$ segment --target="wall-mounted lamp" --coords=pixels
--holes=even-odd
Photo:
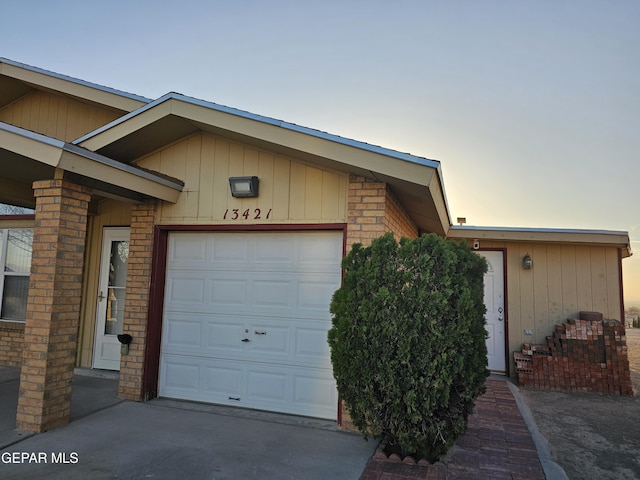
[[[522,261],[522,265],[524,269],[532,269],[533,265],[533,262],[531,257],[529,253],[528,253],[523,257]]]
[[[229,181],[232,197],[258,197],[259,178],[256,176],[244,176],[242,177],[230,177]]]
[[[118,334],[117,337],[118,340],[121,344],[121,355],[127,355],[129,352],[129,346],[132,341],[132,336],[128,334]]]

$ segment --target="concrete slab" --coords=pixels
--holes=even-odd
[[[0,478],[21,480],[47,478],[54,479],[137,479],[141,478],[170,479],[178,478],[223,480],[228,479],[358,479],[377,445],[374,441],[367,442],[358,434],[339,431],[333,422],[191,403],[166,400],[138,403],[118,400],[116,404],[104,403],[100,397],[107,396],[110,379],[75,376],[72,411],[76,418],[67,426],[21,439],[0,451]]]

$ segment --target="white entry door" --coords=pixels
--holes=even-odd
[[[484,301],[486,308],[486,328],[488,333],[488,337],[486,341],[488,356],[488,369],[492,371],[502,373],[506,371],[505,358],[505,315],[504,292],[504,259],[502,251],[481,251],[477,253],[487,260],[488,266],[488,270],[484,277]]]
[[[331,365],[327,334],[331,324],[329,305],[334,291],[341,286],[342,232],[270,232],[232,233],[176,232],[169,235],[159,383],[160,396],[332,419],[337,417],[338,396]]]
[[[99,369],[120,370],[120,344],[116,336],[123,333],[124,310],[129,246],[129,228],[105,228],[103,234],[103,240],[97,300],[97,313],[94,349],[93,368]]]

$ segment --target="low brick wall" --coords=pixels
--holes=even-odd
[[[617,320],[604,320],[594,312],[581,312],[582,319],[571,319],[562,325],[557,325],[552,336],[547,337],[547,345],[524,344],[521,352],[514,352],[514,358],[519,385],[523,387],[569,391],[579,391],[626,395],[633,395],[624,325]]]
[[[24,323],[18,322],[0,321],[0,365],[9,366],[20,366],[22,363],[22,356],[24,344]]]

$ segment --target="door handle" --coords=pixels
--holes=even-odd
[[[246,343],[251,341],[250,339],[246,338],[242,339],[241,341]]]
[[[102,291],[100,291],[98,297],[98,298],[100,302],[106,297],[104,296]]]
[[[265,331],[257,331],[257,330],[253,332],[257,335],[266,335],[267,332]]]
[[[498,316],[498,321],[503,321],[504,317],[501,315]]]

